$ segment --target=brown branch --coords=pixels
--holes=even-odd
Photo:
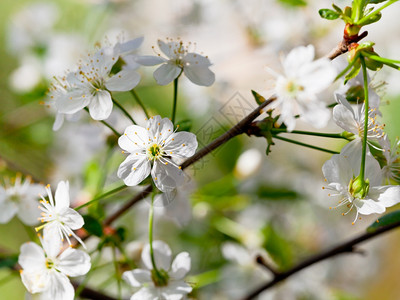
[[[247,126],[263,112],[262,110],[269,104],[277,98],[273,96],[266,100],[248,115],[237,124],[229,130],[200,150],[194,155],[183,162],[180,168],[184,169],[196,162],[214,150],[234,137],[245,132],[246,132]],[[113,214],[108,217],[104,222],[105,227],[110,225],[127,211],[135,204],[139,201],[143,199],[151,193],[153,188],[150,184],[141,193],[136,195],[133,199],[128,202],[117,211]]]
[[[341,55],[349,51],[349,48],[352,43],[356,43],[368,35],[368,31],[364,31],[363,33],[359,35],[349,36],[345,33],[343,38],[341,42],[337,45],[337,47],[330,52],[326,57],[332,60]]]
[[[359,250],[355,246],[365,241],[373,238],[386,232],[396,228],[400,226],[400,221],[399,221],[392,224],[378,228],[377,230],[371,233],[364,233],[353,239],[330,249],[315,255],[305,260],[287,271],[281,272],[274,274],[274,278],[270,281],[255,290],[242,299],[244,300],[248,300],[252,299],[264,291],[274,286],[285,279],[298,272],[314,264],[337,255],[345,253],[360,253]]]

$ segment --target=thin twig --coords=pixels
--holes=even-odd
[[[343,40],[337,45],[337,47],[332,50],[326,57],[332,60],[341,55],[349,51],[349,47],[352,43],[356,43],[368,35],[368,31],[364,31],[362,34],[350,37],[348,37],[344,36]]]
[[[315,255],[301,262],[297,265],[290,269],[286,271],[275,274],[273,279],[255,290],[242,299],[244,300],[248,300],[252,299],[264,291],[274,286],[285,279],[298,272],[314,264],[337,255],[345,253],[360,253],[359,249],[355,247],[357,245],[365,241],[373,238],[384,233],[400,226],[400,221],[379,228],[375,231],[370,233],[369,232],[362,234],[355,238],[349,241],[343,243],[328,250]]]

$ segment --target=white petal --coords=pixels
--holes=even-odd
[[[155,79],[159,85],[166,85],[176,79],[181,72],[181,68],[180,68],[174,64],[170,63],[167,63],[162,65],[156,69],[153,75]]]
[[[156,288],[150,288],[144,287],[142,288],[134,294],[132,296],[130,299],[131,300],[159,300],[159,295]]]
[[[188,132],[176,132],[170,136],[165,145],[164,149],[167,153],[169,155],[173,157],[186,158],[193,156],[196,151],[198,144],[197,139],[195,134]]]
[[[103,120],[108,118],[112,111],[113,105],[112,98],[111,100],[111,95],[106,91],[101,90],[96,92],[96,93],[92,98],[89,105],[89,110],[91,117],[95,120]]]
[[[195,65],[191,65],[189,66],[185,66],[184,68],[184,72],[187,78],[194,83],[201,86],[209,86],[213,84],[215,80],[215,74],[210,70],[209,70],[208,66]]]
[[[0,196],[0,223],[3,224],[8,223],[14,216],[17,213],[18,209],[17,205],[12,201],[8,200],[7,198],[3,197]]]
[[[89,92],[85,93],[85,97],[83,99],[82,95],[84,94],[73,92],[75,93],[68,94],[61,98],[56,102],[56,107],[59,113],[70,114],[76,113],[77,112],[87,106],[90,102],[90,94]]]
[[[168,286],[167,286],[162,289],[162,293],[164,297],[170,300],[179,300],[183,299],[184,296],[192,291],[192,287],[183,281],[173,281],[168,284]]]
[[[347,159],[342,155],[334,154],[331,159],[324,163],[322,170],[325,178],[327,179],[328,183],[338,183],[342,186],[348,186],[349,182],[353,177],[353,171]]]
[[[126,128],[124,134],[118,139],[118,143],[120,147],[124,150],[129,152],[130,153],[143,152],[147,144],[149,136],[148,131],[144,128],[140,126],[136,125],[131,125]]]
[[[321,128],[325,127],[330,119],[331,114],[329,109],[327,108],[326,107],[324,103],[320,102],[311,102],[307,105],[307,109],[302,113],[300,118],[305,121],[312,125],[313,127],[317,128]]]
[[[191,266],[191,259],[188,252],[182,252],[177,255],[172,264],[171,269],[170,276],[177,280],[183,279],[190,270]]]
[[[139,287],[143,285],[144,284],[152,282],[151,275],[150,271],[142,269],[136,269],[131,271],[127,271],[123,273],[122,278],[130,285],[134,287]]]
[[[139,57],[135,57],[134,61],[139,64],[146,66],[152,66],[157,65],[163,63],[167,61],[165,58],[158,56],[137,56]]]
[[[47,257],[51,258],[52,259],[56,258],[60,252],[62,248],[62,243],[60,235],[58,233],[58,226],[54,225],[52,225],[57,223],[53,223],[46,226],[43,231],[43,237],[41,240],[42,245]]]
[[[67,276],[59,272],[54,271],[51,273],[50,280],[50,288],[47,292],[50,297],[52,297],[48,299],[67,300],[73,300],[75,295],[75,291]]]
[[[198,65],[206,66],[210,66],[212,65],[209,59],[206,57],[196,53],[189,53],[184,57],[184,61],[191,64]]]
[[[305,88],[309,92],[316,94],[321,92],[330,86],[334,80],[336,76],[336,71],[331,62],[328,58],[324,58],[317,60],[303,66],[298,74],[299,78],[299,84]]]
[[[45,266],[45,260],[46,260],[44,252],[42,248],[35,243],[31,242],[28,242],[23,244],[20,248],[20,254],[18,258],[18,263],[21,265],[22,269],[26,270],[28,272],[38,271],[42,270]]]
[[[59,257],[59,261],[56,267],[60,271],[66,275],[71,277],[80,276],[85,274],[89,271],[91,266],[90,257],[87,253],[83,251],[70,248],[67,248]]]
[[[39,203],[38,199],[39,197],[37,193],[34,196],[30,195],[25,195],[21,198],[19,203],[18,204],[18,210],[17,214],[19,219],[25,224],[31,226],[38,224],[39,220],[37,219],[40,217],[41,211],[38,207]],[[1,210],[1,206],[0,204],[0,208]]]
[[[140,47],[143,42],[144,38],[145,37],[140,37],[135,39],[127,41],[128,42],[120,43],[118,42],[115,47],[116,53],[118,55],[123,55],[128,54]]]
[[[137,154],[133,153],[126,158],[121,164],[118,169],[117,174],[119,178],[123,179],[124,183],[129,186],[133,186],[137,185],[145,179],[150,173],[151,165],[147,158],[146,154]]]
[[[298,71],[302,66],[307,64],[313,61],[315,52],[314,51],[314,47],[311,45],[306,46],[308,47],[303,46],[297,47],[290,51],[286,57],[283,63],[284,70],[287,75],[293,75],[297,76]]]
[[[169,140],[169,138],[173,132],[173,125],[171,121],[167,118],[162,118],[158,115],[153,117],[152,117],[148,120],[146,125],[149,130],[148,129],[149,134],[149,138],[150,138],[154,141],[160,144],[164,141]]]
[[[375,200],[379,201],[382,205],[386,207],[390,207],[399,203],[400,201],[400,187],[398,186],[380,186],[382,187],[371,188],[368,194],[368,196]]]
[[[58,131],[62,126],[64,122],[64,115],[66,114],[60,113],[56,113],[55,120],[53,124],[52,130],[54,131]]]
[[[73,230],[81,229],[84,224],[84,220],[83,218],[78,212],[71,208],[66,208],[65,210],[60,213],[60,219],[65,225]]]
[[[171,263],[171,259],[172,253],[170,247],[165,243],[161,241],[157,240],[153,241],[153,245],[154,257],[157,268],[160,269],[167,271],[170,269]],[[152,270],[153,268],[151,260],[150,251],[150,245],[146,244],[142,251],[142,260],[147,269],[148,269]]]
[[[157,41],[157,42],[160,49],[167,57],[172,58],[175,56],[175,52],[179,47],[179,43],[177,42],[173,42],[165,43],[164,41],[160,40]]]
[[[30,293],[39,293],[44,292],[49,288],[50,282],[49,272],[45,269],[41,269],[43,270],[31,271],[27,271],[23,270],[21,273],[21,278],[22,282],[27,289]],[[40,298],[43,299],[53,299],[51,298]]]
[[[348,108],[341,104],[337,104],[333,109],[333,119],[337,125],[346,131],[350,132],[354,134],[358,135],[358,125],[355,119],[354,111],[350,111]]]
[[[151,170],[151,174],[153,178],[155,184],[158,189],[163,192],[170,192],[177,187],[182,185],[184,182],[184,174],[182,170],[177,167],[174,163],[167,159],[164,159],[165,162],[157,161],[154,162],[153,169]]]
[[[139,83],[140,79],[141,78],[139,73],[138,73],[134,70],[124,69],[107,80],[105,84],[108,90],[113,91],[128,91],[132,89]]]
[[[378,214],[385,212],[385,206],[379,202],[369,199],[364,199],[366,200],[361,200],[357,201],[356,205],[358,206],[358,203],[362,203],[362,206],[358,208],[358,211],[360,214],[367,215],[375,213],[379,213]]]
[[[67,181],[60,181],[58,184],[55,194],[55,206],[57,211],[61,211],[62,209],[69,208],[70,204],[69,187],[69,182]]]

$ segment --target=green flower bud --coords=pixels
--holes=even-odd
[[[369,188],[369,181],[368,177],[365,181],[359,176],[357,176],[357,177],[350,180],[349,187],[349,191],[351,195],[355,198],[362,199],[364,199],[367,194],[368,194]]]

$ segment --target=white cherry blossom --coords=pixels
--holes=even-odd
[[[150,255],[150,247],[147,243],[142,252],[142,261],[146,269],[135,269],[131,271],[127,271],[123,273],[123,279],[134,288],[141,288],[131,296],[130,300],[176,300],[185,299],[186,295],[192,291],[192,287],[183,280],[186,275],[190,270],[191,266],[191,260],[189,254],[186,252],[180,252],[172,262],[172,253],[170,247],[165,243],[161,241],[154,241],[153,243],[154,257],[157,268],[164,278],[156,280]]]
[[[392,180],[400,184],[400,139],[397,137],[393,145],[391,145],[389,138],[386,134],[385,136],[380,142],[383,149],[383,154],[386,160],[386,164],[382,167],[383,174],[387,183],[388,183]]]
[[[330,196],[337,197],[339,202],[335,208],[345,205],[350,209],[342,215],[348,214],[351,210],[356,209],[356,215],[353,224],[357,219],[359,214],[366,215],[375,213],[380,214],[385,212],[386,207],[390,207],[400,202],[400,186],[386,185],[382,186],[382,171],[378,163],[371,155],[367,154],[365,165],[365,176],[367,183],[366,189],[362,193],[358,180],[357,181],[360,170],[361,160],[361,155],[346,156],[342,154],[336,154],[322,166],[322,170],[328,184],[325,188],[330,191]]]
[[[22,268],[20,273],[23,284],[31,294],[35,294],[40,293],[42,299],[73,300],[75,292],[73,287],[68,277],[74,277],[83,275],[87,273],[91,266],[89,255],[83,251],[70,248],[62,251],[61,241],[52,239],[52,237],[46,236],[41,240],[42,247],[32,242],[25,243],[21,247],[18,262]]]
[[[189,42],[186,46],[181,40],[176,41],[168,39],[166,44],[163,40],[158,40],[158,46],[162,52],[167,58],[162,57],[161,54],[154,56],[141,56],[136,58],[137,63],[147,66],[152,66],[162,64],[154,73],[154,77],[159,85],[165,85],[171,82],[179,76],[183,72],[188,79],[194,83],[201,86],[209,86],[213,84],[215,80],[215,74],[208,68],[212,65],[208,57],[191,51],[194,50],[195,45]]]
[[[295,127],[296,123],[296,115],[300,115],[300,120],[306,121],[315,127],[320,128],[325,126],[329,120],[330,116],[330,111],[326,108],[326,104],[318,99],[317,95],[328,87],[333,81],[336,75],[336,72],[329,59],[323,58],[314,61],[314,47],[310,45],[306,47],[304,46],[294,48],[286,57],[282,63],[284,72],[282,75],[273,73],[276,77],[276,84],[273,92],[277,95],[277,99],[268,106],[269,109],[278,108],[280,116],[278,123],[284,123],[287,127],[288,131],[292,131]]]
[[[30,177],[26,177],[23,181],[20,175],[17,175],[13,184],[7,183],[4,189],[0,185],[0,223],[7,223],[16,215],[24,224],[32,226],[38,223],[38,218],[40,215],[40,211],[38,207],[39,194],[44,192],[45,188],[44,185],[32,183]]]
[[[79,64],[78,70],[69,73],[66,77],[68,84],[64,86],[67,91],[64,96],[58,98],[56,102],[56,106],[59,113],[68,114],[73,114],[87,106],[92,119],[101,120],[107,119],[110,115],[113,107],[112,97],[110,91],[128,91],[134,88],[140,82],[140,75],[133,68],[127,68],[123,69],[116,74],[111,73],[113,65],[118,61],[120,56],[128,54],[139,46],[141,41],[132,40],[132,42],[118,43],[113,47],[105,47],[98,50],[94,53],[89,53]]]
[[[148,120],[145,128],[137,125],[132,125],[126,128],[125,133],[119,138],[118,143],[123,150],[130,154],[120,165],[117,173],[118,177],[123,179],[125,184],[129,186],[133,186],[137,185],[141,182],[151,173],[152,177],[157,188],[164,192],[170,192],[178,186],[182,185],[184,181],[184,174],[180,167],[172,160],[191,157],[195,152],[198,145],[196,137],[193,133],[185,132],[178,132],[174,131],[172,122],[167,118],[162,118],[158,115]]]
[[[69,186],[69,182],[60,181],[57,187],[54,199],[49,184],[46,188],[49,200],[48,201],[42,196],[41,204],[40,208],[42,212],[40,220],[44,224],[36,228],[36,232],[43,228],[43,232],[44,236],[52,236],[56,240],[64,241],[64,237],[68,242],[71,245],[70,237],[72,236],[80,242],[85,247],[83,242],[73,231],[81,228],[84,223],[82,216],[76,211],[70,207]]]

